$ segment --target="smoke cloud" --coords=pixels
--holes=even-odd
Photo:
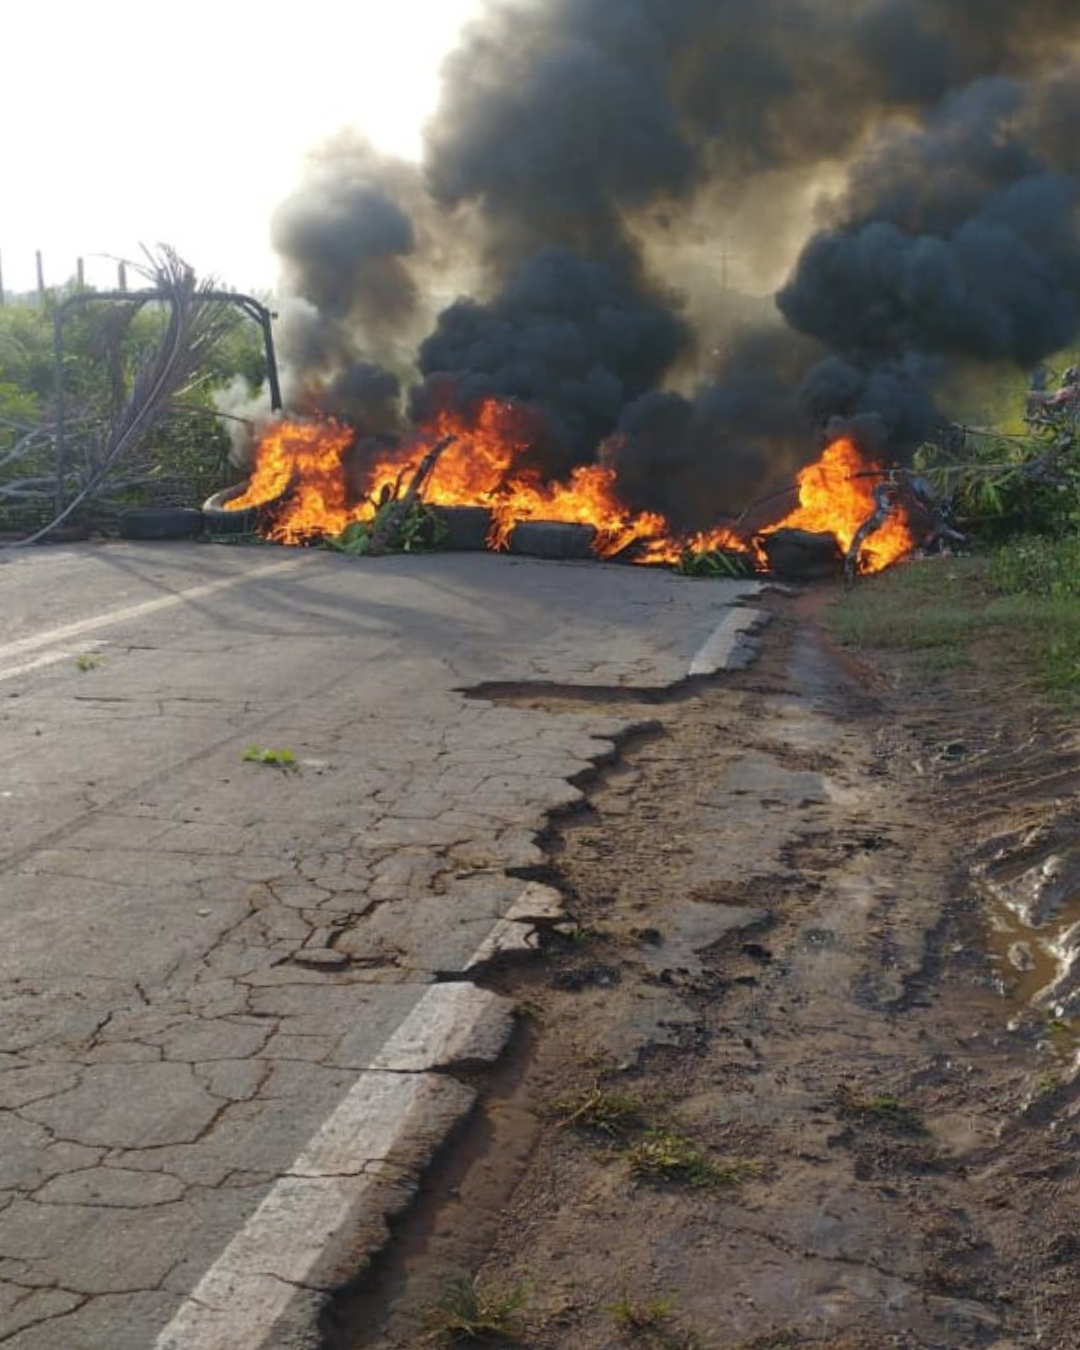
[[[552,457],[544,467],[558,475],[593,457],[601,440],[613,430],[625,405],[655,386],[690,342],[689,332],[660,296],[651,292],[632,257],[593,260],[559,246],[542,249],[513,273],[498,296],[486,305],[462,299],[441,314],[435,333],[424,342],[419,353],[419,368],[445,390],[448,375],[458,383],[458,399],[465,404],[492,395],[529,402],[542,416]],[[414,400],[414,411],[422,417],[428,395],[421,389]]]
[[[492,394],[518,401],[535,413],[534,464],[554,477],[597,458],[615,464],[629,505],[666,511],[679,525],[705,525],[780,485],[841,421],[882,453],[901,456],[949,411],[938,406],[952,369],[975,362],[1028,365],[1076,341],[1080,322],[1080,141],[1080,7],[1070,0],[696,0],[489,0],[446,64],[442,104],[428,132],[422,169],[386,160],[351,136],[328,145],[273,222],[287,288],[282,339],[291,400],[352,418],[365,433],[391,433],[452,401],[466,409]],[[774,298],[752,303],[734,291],[748,270],[788,273]]]
[[[902,444],[927,417],[930,389],[951,358],[1028,365],[1074,341],[1080,321],[1080,182],[1057,164],[1038,131],[1046,112],[1031,84],[998,76],[977,81],[943,100],[920,125],[882,128],[851,169],[846,192],[831,208],[835,221],[806,244],[791,280],[778,295],[779,309],[794,327],[819,339],[863,376],[862,387],[844,401],[860,412],[877,412]],[[805,385],[808,402],[828,406],[827,387],[836,382],[836,360],[809,374]]]

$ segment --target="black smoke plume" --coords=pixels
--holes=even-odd
[[[444,389],[452,375],[461,406],[492,396],[528,402],[541,414],[550,453],[545,468],[558,477],[593,457],[601,441],[613,430],[626,404],[656,386],[689,342],[688,331],[659,295],[651,292],[632,258],[591,259],[560,246],[541,249],[513,273],[498,296],[486,305],[461,299],[442,313],[435,332],[423,343],[419,355],[419,369]],[[427,411],[428,392],[424,387],[415,394],[413,411],[421,420]]]
[[[902,454],[947,413],[939,395],[955,363],[1032,363],[1076,341],[1080,320],[1080,240],[1077,229],[1080,6],[1073,0],[676,0],[488,0],[446,63],[442,103],[428,132],[423,172],[386,161],[347,137],[329,148],[275,220],[275,236],[299,310],[287,328],[290,383],[309,404],[329,402],[377,432],[395,427],[399,374],[414,382],[407,408],[419,420],[451,397],[465,410],[491,394],[519,401],[537,412],[534,462],[553,476],[599,457],[616,464],[624,496],[688,526],[737,511],[815,455],[838,419],[883,453]],[[758,268],[787,273],[770,320],[748,319],[746,303],[725,286],[726,259],[743,245]],[[822,202],[794,258],[784,248],[815,180]]]
[[[1029,365],[1074,341],[1080,321],[1080,181],[1056,161],[1037,132],[1043,116],[1030,84],[998,77],[980,80],[944,100],[919,126],[882,129],[850,172],[847,190],[835,207],[836,223],[815,236],[804,249],[792,278],[777,297],[780,310],[794,327],[819,339],[845,361],[856,385],[843,394],[843,411],[878,414],[899,442],[909,441],[926,415],[934,378],[952,358]],[[804,397],[820,411],[829,407],[828,387],[837,383],[837,360],[831,360],[807,374]]]

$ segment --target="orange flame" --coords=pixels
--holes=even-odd
[[[537,430],[527,409],[491,398],[472,416],[442,411],[413,440],[366,463],[354,448],[354,430],[334,420],[283,421],[270,428],[258,446],[255,468],[246,492],[228,503],[229,510],[276,502],[267,535],[278,542],[296,544],[339,533],[352,521],[371,519],[380,502],[399,493],[432,445],[450,435],[457,439],[444,451],[424,489],[424,500],[433,506],[482,505],[492,510],[491,548],[507,549],[514,526],[520,521],[540,519],[590,524],[596,529],[594,552],[609,559],[633,547],[636,562],[675,562],[686,548],[696,552],[721,549],[749,552],[760,562],[759,550],[728,525],[687,537],[675,536],[661,513],[631,511],[619,498],[616,467],[606,464],[577,467],[565,482],[547,482],[528,461]],[[851,440],[837,440],[799,476],[800,506],[766,533],[785,527],[833,533],[846,554],[859,529],[876,511],[874,487],[886,478],[885,472],[865,459]],[[877,572],[911,551],[915,542],[907,512],[899,506],[860,548],[859,570]]]
[[[852,440],[841,438],[828,446],[818,460],[801,471],[798,476],[800,505],[784,519],[764,533],[784,528],[833,533],[845,555],[850,551],[859,530],[874,514],[877,508],[873,490],[887,478],[886,472],[864,456]],[[909,513],[902,503],[898,503],[881,526],[864,541],[860,549],[857,567],[860,572],[869,573],[880,571],[909,554],[917,544]]]
[[[301,543],[318,534],[338,534],[356,515],[348,506],[342,458],[354,439],[352,429],[331,419],[316,422],[280,421],[265,433],[258,447],[255,466],[245,493],[227,502],[227,509],[234,510],[276,502],[288,492],[289,496],[268,532],[270,539],[289,544]]]
[[[602,558],[614,557],[637,541],[663,535],[668,530],[665,518],[657,513],[633,513],[617,498],[616,471],[610,467],[594,465],[575,468],[566,483],[544,483],[536,473],[524,474],[507,482],[493,504],[495,522],[491,541],[494,547],[504,549],[510,547],[510,535],[519,521],[541,519],[592,525],[597,532],[592,548]]]

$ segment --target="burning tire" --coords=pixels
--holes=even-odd
[[[168,540],[193,538],[202,534],[205,525],[203,512],[195,508],[173,507],[131,508],[121,512],[117,521],[120,537],[127,540]]]
[[[228,510],[227,503],[248,491],[247,484],[238,484],[215,493],[203,503],[202,513],[207,529],[216,534],[255,534],[265,521],[270,510],[277,502],[265,503],[236,510]]]
[[[552,560],[572,560],[593,558],[592,545],[596,536],[595,528],[590,525],[567,522],[535,520],[519,522],[509,536],[510,551],[516,554]]]
[[[487,539],[493,523],[493,517],[490,509],[480,506],[434,506],[431,513],[446,527],[446,533],[439,543],[440,548],[453,551],[484,551],[487,545]]]
[[[767,558],[770,572],[784,580],[795,582],[806,582],[835,579],[842,574],[844,562],[843,555],[835,536],[829,533],[812,532],[791,528],[784,528],[758,538]]]

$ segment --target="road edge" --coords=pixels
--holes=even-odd
[[[513,1002],[472,982],[474,972],[496,959],[531,948],[538,927],[556,922],[564,914],[562,897],[553,889],[530,881],[466,962],[458,978],[431,984],[335,1109],[206,1272],[153,1343],[153,1350],[318,1350],[324,1339],[318,1328],[320,1315],[340,1287],[370,1263],[390,1238],[389,1223],[411,1203],[424,1172],[451,1131],[462,1123],[478,1103],[479,1092],[452,1076],[455,1064],[495,1064],[510,1040],[516,1022]],[[761,650],[757,635],[773,617],[765,610],[739,606],[726,614],[689,663],[688,677],[703,677],[746,668]]]

